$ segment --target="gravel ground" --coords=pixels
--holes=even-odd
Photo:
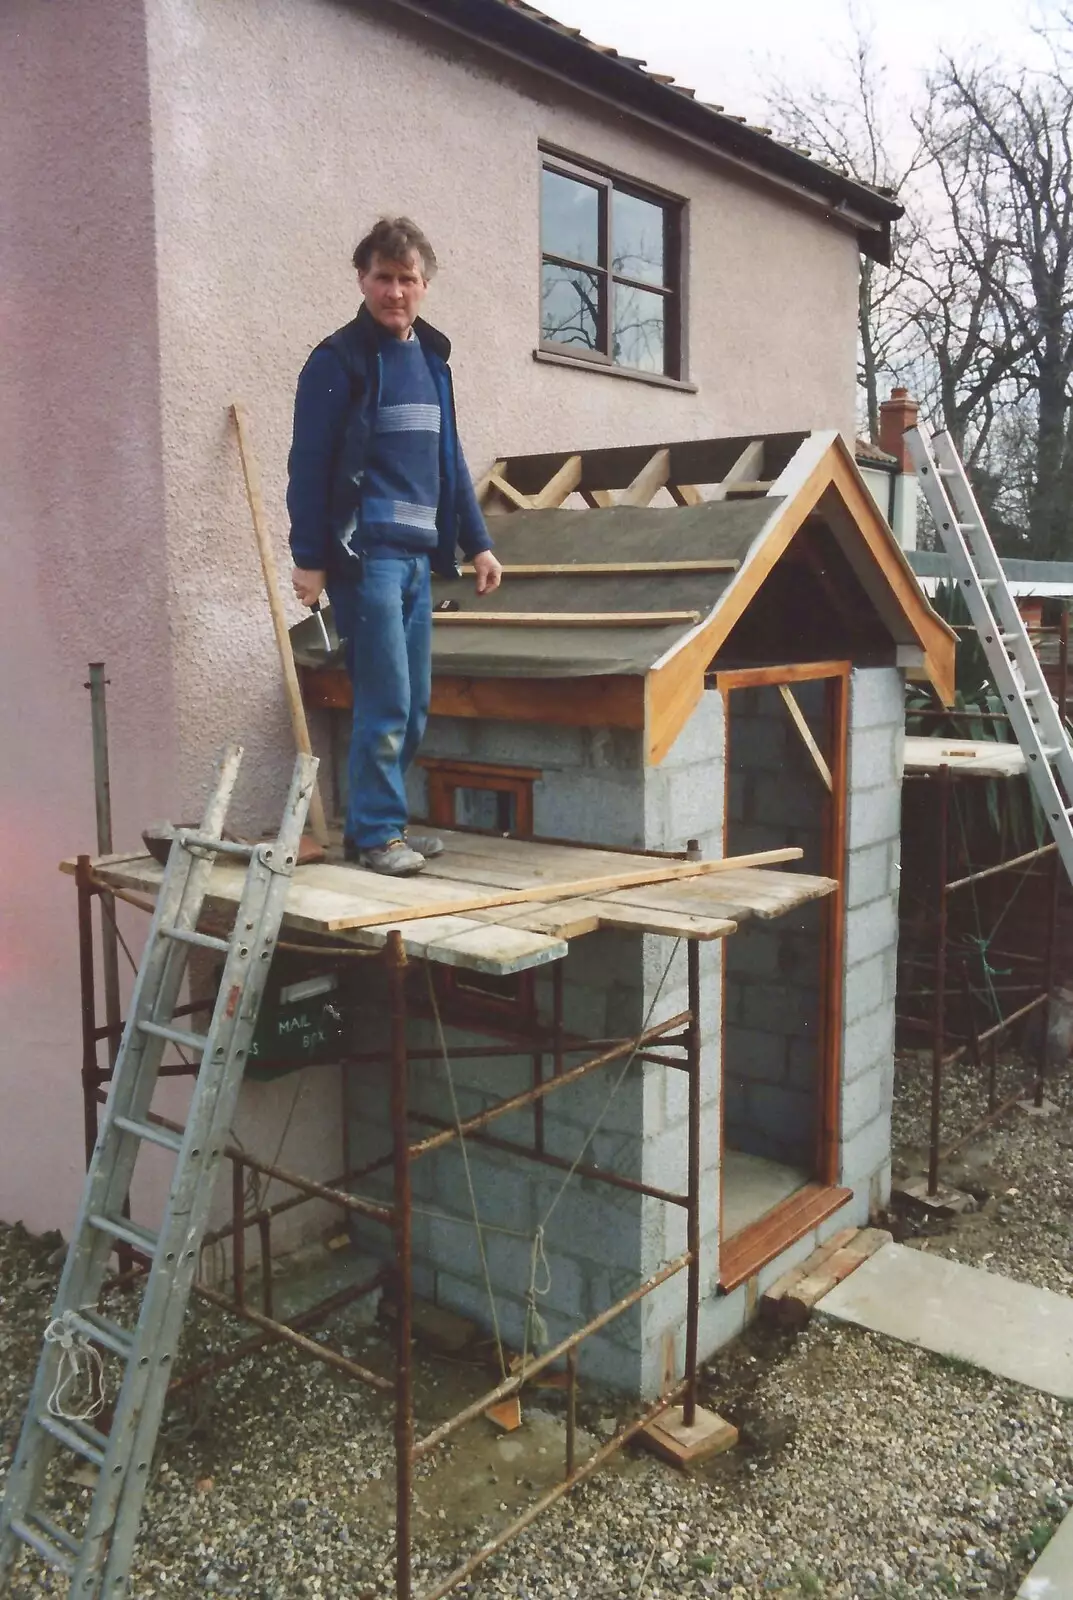
[[[1073,1293],[1073,1073],[1068,1072],[1047,1084],[1046,1099],[1054,1111],[1042,1118],[1018,1109],[1009,1113],[995,1130],[987,1130],[940,1168],[940,1179],[974,1196],[977,1208],[958,1219],[922,1222],[919,1216],[904,1218],[904,1230],[937,1252],[1065,1294]],[[904,1057],[897,1062],[894,1129],[896,1176],[925,1170],[931,1070],[922,1058]],[[943,1139],[971,1126],[986,1112],[986,1098],[972,1069],[951,1067],[943,1074]],[[1000,1062],[999,1095],[1000,1100],[1031,1079],[1030,1067],[1017,1056]]]
[[[688,1478],[638,1453],[559,1504],[457,1592],[486,1600],[600,1600],[719,1595],[901,1600],[946,1595],[1011,1596],[1073,1499],[1073,1408],[946,1360],[818,1319],[796,1338],[757,1327],[718,1356],[704,1376],[704,1400],[742,1428],[740,1447]],[[136,1598],[231,1595],[257,1600],[379,1600],[392,1594],[391,1526],[393,1461],[390,1407],[295,1353],[277,1350],[175,1400],[166,1416],[131,1587]],[[908,1240],[1063,1292],[1073,1283],[1072,1091],[1068,1080],[1049,1089],[1060,1110],[1042,1121],[1016,1112],[944,1175],[977,1187],[979,1210],[951,1222],[895,1218]],[[541,1393],[527,1409],[528,1427],[508,1442],[479,1422],[421,1475],[415,1500],[416,1588],[419,1594],[556,1477],[561,1457],[561,1398]],[[0,1450],[6,1470],[58,1272],[56,1236],[35,1240],[18,1227],[0,1229]],[[426,1424],[455,1408],[487,1375],[422,1357],[418,1410]],[[899,1064],[897,1131],[906,1167],[918,1160],[926,1114],[926,1077],[910,1060]],[[193,1310],[183,1352],[189,1368],[238,1332],[214,1311]],[[379,1330],[335,1329],[354,1358],[386,1371],[386,1344]],[[22,1562],[8,1591],[10,1600],[65,1593],[63,1584]],[[613,1426],[606,1397],[592,1396],[581,1409],[587,1450]],[[86,1506],[88,1488],[69,1478],[51,1487],[53,1515]],[[949,1104],[970,1110],[973,1086],[949,1082]]]

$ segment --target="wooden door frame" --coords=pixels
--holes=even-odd
[[[844,1003],[845,899],[847,860],[849,696],[852,662],[833,661],[717,671],[714,688],[723,695],[725,738],[725,783],[728,796],[731,765],[731,694],[738,689],[827,681],[831,687],[825,697],[826,750],[833,786],[824,803],[823,874],[836,880],[837,888],[823,903],[824,992],[820,1011],[820,1046],[821,1076],[814,1157],[815,1180],[727,1241],[732,1248],[724,1249],[722,1193],[725,1146],[725,1092],[720,1095],[720,1288],[727,1293],[845,1203],[853,1192],[838,1187]],[[724,957],[722,985],[720,1067],[725,1090],[726,962]],[[728,807],[724,800],[724,852],[727,847]]]

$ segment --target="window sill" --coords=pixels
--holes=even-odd
[[[690,382],[635,369],[623,368],[557,353],[538,348],[533,350],[533,359],[538,362],[566,367],[614,378],[638,382],[694,394],[698,392],[698,386]]]
[[[718,1288],[721,1293],[728,1293],[753,1276],[795,1242],[852,1199],[853,1190],[813,1182],[778,1205],[772,1211],[721,1244]]]

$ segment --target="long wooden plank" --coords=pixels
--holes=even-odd
[[[574,562],[547,564],[520,564],[502,563],[504,577],[517,578],[568,576],[636,575],[678,575],[686,573],[711,573],[736,571],[741,564],[737,559],[729,558],[709,559],[620,562]],[[466,575],[473,575],[473,565],[464,565],[461,570]]]
[[[433,678],[431,712],[435,715],[523,722],[578,727],[643,729],[645,713],[644,676],[536,678],[489,678],[436,673]]]
[[[778,685],[780,695],[799,735],[829,793],[833,791],[833,781],[831,771],[812,733],[796,699],[788,686],[784,683]]]
[[[607,895],[616,889],[633,887],[646,883],[671,882],[691,877],[705,876],[757,865],[768,865],[801,859],[803,852],[798,846],[742,856],[697,862],[677,862],[661,869],[608,874],[553,886],[555,900]],[[529,902],[549,899],[549,884],[542,883],[527,889],[461,898],[448,906],[441,898],[436,898],[425,911],[406,908],[369,917],[362,916],[336,923],[332,927],[375,926],[399,917],[415,920],[423,915],[438,915],[450,910],[461,916],[473,910],[520,906]]]
[[[833,893],[837,887],[836,881],[828,877],[794,872],[782,873],[748,870],[728,873],[715,880],[691,880],[675,885],[654,885],[614,892],[606,897],[616,903],[662,911],[723,917],[736,921],[756,916],[764,920],[783,915],[805,904]]]
[[[505,612],[485,611],[433,612],[435,626],[475,626],[584,627],[664,626],[672,624],[692,625],[700,620],[702,612],[693,610],[669,611],[599,612]]]
[[[534,929],[513,928],[500,938],[498,926],[453,913],[448,906],[435,915],[424,914],[411,925],[405,907],[396,907],[386,920],[378,915],[384,908],[384,901],[359,899],[357,895],[302,883],[298,875],[315,869],[299,868],[289,888],[283,927],[334,938],[369,949],[382,949],[391,930],[399,928],[407,954],[467,969],[507,974],[563,958],[568,950],[563,936]],[[93,863],[97,875],[112,887],[157,896],[164,869],[147,855],[136,859],[126,856],[112,862],[107,857]],[[227,863],[214,866],[205,903],[211,908],[228,915],[241,898],[244,876],[242,868]],[[372,926],[340,926],[340,908],[352,912],[357,904],[365,906],[373,920]],[[362,886],[374,875],[342,867],[334,869]]]
[[[287,623],[283,607],[275,550],[265,516],[259,469],[252,447],[249,418],[244,402],[236,401],[231,405],[247,499],[260,559],[268,604],[279,656],[285,698],[297,752],[312,756],[312,747]],[[328,828],[318,780],[314,777],[308,815],[311,832],[318,845],[327,845]]]

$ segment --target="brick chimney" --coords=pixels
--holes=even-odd
[[[879,445],[883,450],[897,459],[900,473],[905,474],[913,473],[913,468],[904,439],[905,432],[916,425],[919,408],[918,402],[910,398],[906,387],[897,387],[892,390],[890,398],[880,404]]]

